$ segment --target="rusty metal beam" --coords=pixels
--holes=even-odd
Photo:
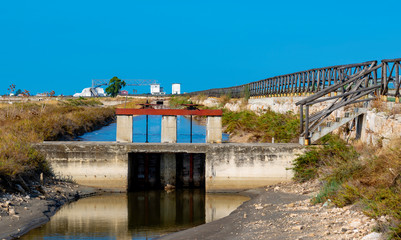
[[[167,116],[188,115],[209,116],[222,116],[222,110],[214,110],[208,109],[202,110],[198,110],[176,109],[129,109],[117,108],[116,111],[116,115],[163,115]]]

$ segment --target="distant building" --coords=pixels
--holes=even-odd
[[[180,84],[176,83],[172,84],[172,94],[180,94]]]
[[[103,88],[98,87],[96,88],[84,88],[81,93],[76,93],[72,96],[75,97],[89,97],[96,96],[101,97],[106,96],[106,95]]]
[[[150,92],[152,95],[156,95],[160,94],[160,84],[151,84],[150,87]]]

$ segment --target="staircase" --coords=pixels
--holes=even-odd
[[[368,67],[357,69],[353,74],[348,74],[340,81],[315,93],[315,94],[304,99],[296,103],[300,108],[300,119],[301,133],[299,143],[303,145],[308,145],[315,142],[319,139],[331,132],[339,128],[345,124],[357,118],[357,138],[360,137],[361,129],[361,125],[363,122],[363,117],[359,117],[366,112],[367,103],[372,100],[376,99],[381,87],[377,80],[377,69],[381,68],[383,64],[377,65],[374,63]],[[336,118],[336,122],[328,122],[327,120],[331,114],[344,108],[346,106],[354,106],[354,111],[345,113],[343,118]],[[309,108],[318,103],[327,102],[326,108],[313,114],[309,114]],[[355,107],[364,102],[364,108]]]
[[[339,117],[335,119],[335,122],[331,122],[329,121],[319,126],[316,131],[310,133],[309,138],[312,143],[315,142],[324,136],[330,133],[351,121],[352,121],[360,116],[364,116],[362,115],[367,113],[367,108],[354,108],[354,111],[350,112],[346,112],[342,118]],[[356,126],[357,124],[357,138],[361,137],[360,136],[360,130],[357,121]],[[302,144],[304,143],[299,142]]]

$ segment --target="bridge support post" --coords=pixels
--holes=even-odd
[[[206,142],[209,143],[221,143],[222,141],[222,120],[221,116],[209,116],[207,117],[206,134]]]
[[[117,115],[117,128],[116,141],[119,142],[132,142],[133,140],[133,116],[127,115]]]
[[[163,143],[176,143],[177,141],[177,116],[164,116],[166,115],[162,116],[161,141]]]

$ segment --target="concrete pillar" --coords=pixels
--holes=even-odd
[[[119,142],[132,142],[133,140],[133,116],[117,115],[117,128],[116,141]]]
[[[162,116],[161,136],[161,142],[164,143],[176,143],[177,141],[177,116]]]
[[[207,117],[206,136],[206,142],[209,143],[221,143],[222,141],[222,117],[220,116],[209,116]]]
[[[173,153],[164,153],[161,158],[160,167],[160,181],[162,186],[166,186],[167,184],[176,185],[176,155]]]

